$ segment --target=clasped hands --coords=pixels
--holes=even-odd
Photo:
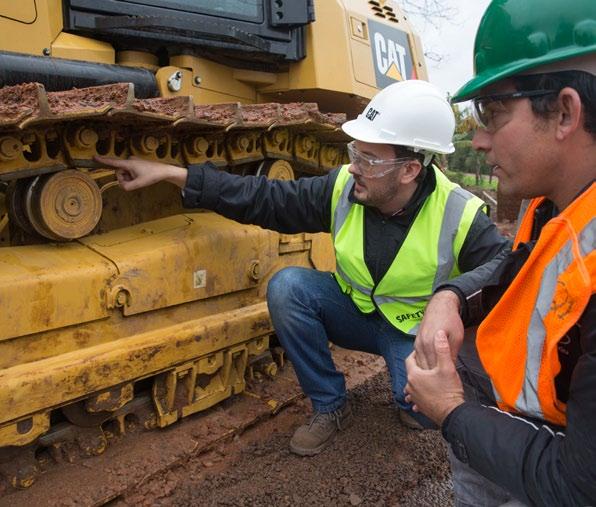
[[[405,361],[408,379],[405,389],[406,402],[413,404],[413,410],[421,412],[440,426],[451,411],[464,402],[463,387],[455,366],[455,361],[463,340],[464,329],[459,313],[459,298],[453,292],[447,290],[437,293],[429,302],[415,342],[415,349]]]

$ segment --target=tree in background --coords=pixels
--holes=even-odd
[[[470,178],[465,178],[465,174],[475,174],[475,186],[484,187],[482,175],[488,175],[488,184],[492,188],[492,168],[486,164],[484,154],[472,149],[472,140],[476,124],[469,110],[458,105],[452,105],[456,120],[456,129],[454,139],[455,153],[447,156],[441,155],[436,158],[439,165],[445,170],[449,171],[449,177],[454,181],[460,184],[471,184]],[[458,3],[451,0],[396,0],[402,9],[418,27],[418,33],[424,33],[426,25],[430,25],[437,30],[445,22],[458,24],[459,16]],[[443,58],[443,54],[425,51],[425,56],[429,61],[440,62]]]
[[[441,25],[445,22],[454,23],[459,17],[459,9],[451,4],[451,0],[396,0],[401,8],[414,24],[417,28],[418,33],[424,33],[428,24],[436,30],[440,30]],[[432,51],[425,49],[424,55],[428,61],[437,63],[442,61],[444,56],[442,52]]]
[[[431,24],[437,28],[442,20],[451,20],[458,14],[459,10],[443,0],[398,0],[398,2],[404,11],[410,15],[418,16]]]
[[[447,166],[450,172],[455,173],[462,173],[475,174],[476,186],[482,186],[482,175],[489,175],[489,184],[492,183],[492,174],[491,167],[486,164],[484,153],[473,149],[472,144],[472,140],[476,126],[474,119],[467,108],[461,108],[456,103],[453,107],[456,123],[454,142],[456,150],[453,154],[447,156]]]

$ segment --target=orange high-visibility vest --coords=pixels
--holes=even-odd
[[[555,379],[561,368],[558,355],[558,343],[581,317],[596,286],[596,184],[595,182],[559,215],[545,224],[536,243],[527,260],[499,301],[478,329],[477,348],[482,364],[490,377],[499,407],[505,411],[525,414],[562,426],[566,425],[566,404],[557,398]],[[532,200],[522,219],[514,243],[514,249],[531,239],[535,211],[544,198]]]

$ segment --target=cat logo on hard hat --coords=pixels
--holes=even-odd
[[[371,120],[369,121],[374,121],[374,119],[381,113],[373,108],[369,108],[365,115],[367,119]]]

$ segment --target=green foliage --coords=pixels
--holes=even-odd
[[[445,172],[445,174],[451,181],[461,186],[464,186],[464,182],[465,174],[461,172],[451,171],[449,170]]]
[[[472,146],[472,142],[475,126],[475,122],[468,109],[461,108],[457,105],[452,105],[456,121],[456,126],[454,139],[454,143],[456,150],[454,153],[447,156],[447,165],[451,173],[465,173],[469,176],[471,175],[472,183],[469,177],[462,177],[462,183],[451,178],[459,184],[484,186],[484,180],[483,175],[490,176],[491,168],[486,164],[484,153],[476,150]],[[491,179],[491,189],[494,185],[494,179]]]
[[[473,174],[456,171],[446,171],[446,176],[453,182],[463,187],[479,187],[485,190],[496,190],[498,180],[495,178],[490,179],[488,175],[480,175],[480,179],[478,181],[476,174]]]

